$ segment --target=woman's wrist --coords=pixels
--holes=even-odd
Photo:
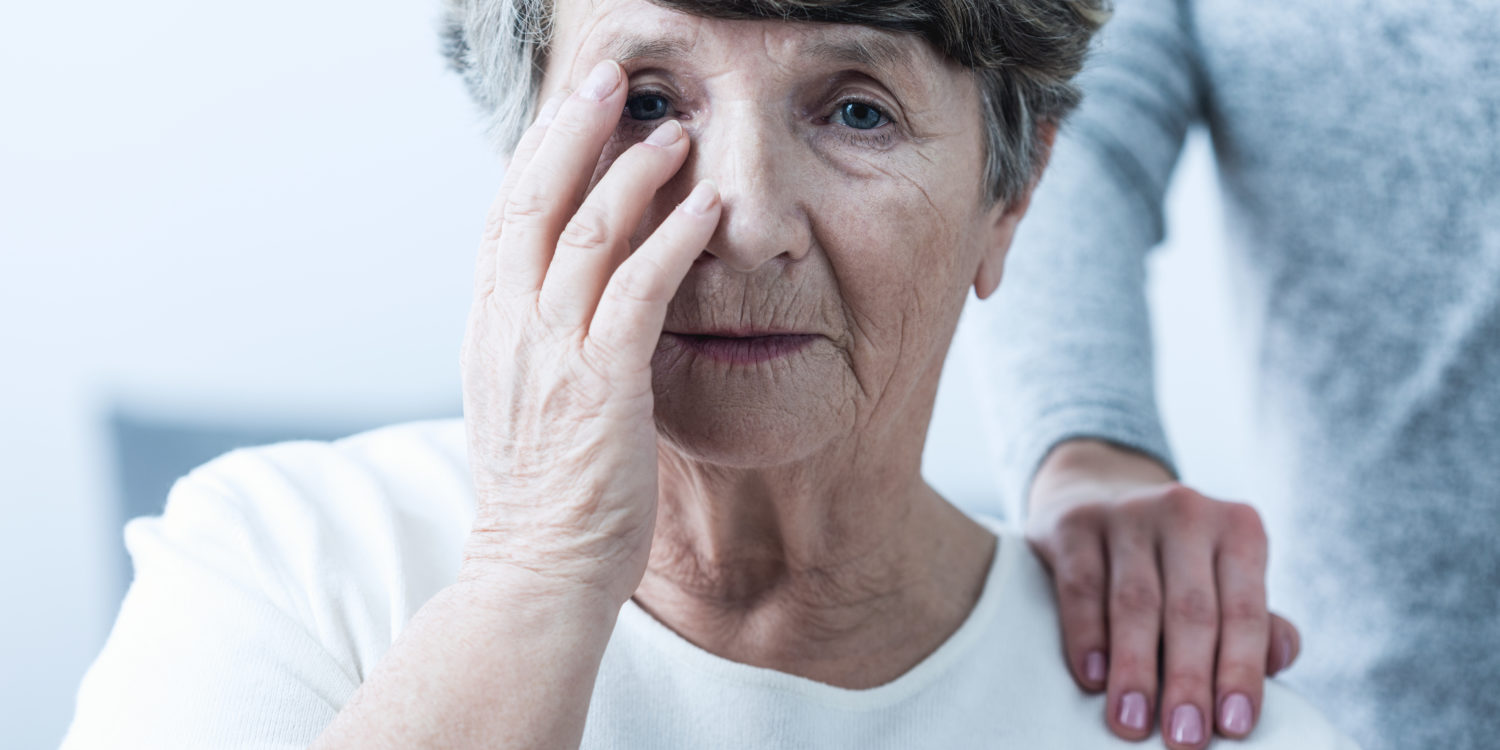
[[[1072,500],[1097,501],[1103,497],[1117,495],[1134,488],[1174,482],[1177,478],[1160,462],[1144,453],[1098,439],[1071,439],[1058,444],[1045,458],[1033,479],[1027,503],[1028,514],[1033,516],[1067,504]]]
[[[520,608],[550,616],[566,613],[595,617],[607,615],[611,624],[625,601],[607,586],[559,571],[550,572],[543,566],[529,566],[510,560],[466,556],[455,582],[449,588],[470,598],[474,605],[502,608],[509,610]]]
[[[578,747],[598,669],[620,610],[584,592],[540,590],[522,576],[501,576],[489,570],[478,576],[471,571],[427,601],[406,626],[400,636],[314,746],[320,750],[373,747],[439,748],[482,748],[500,746],[529,749]]]

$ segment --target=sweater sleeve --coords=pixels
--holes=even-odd
[[[62,746],[64,750],[116,748],[186,749],[229,748],[303,748],[311,744],[358,688],[357,668],[334,655],[288,605],[283,576],[260,547],[264,529],[230,482],[218,481],[212,463],[179,480],[170,493],[163,516],[133,519],[125,528],[125,541],[135,565],[135,576],[105,646],[80,685],[72,724]]]
[[[1084,102],[1063,127],[1046,171],[1008,255],[1000,291],[988,301],[970,307],[968,330],[984,416],[998,460],[1002,498],[1012,519],[1022,519],[1032,478],[1040,463],[1057,443],[1077,437],[1097,438],[1144,452],[1175,471],[1155,404],[1150,325],[1145,296],[1145,257],[1163,237],[1163,201],[1167,183],[1190,125],[1199,114],[1199,73],[1188,19],[1180,0],[1120,0],[1080,80]]]

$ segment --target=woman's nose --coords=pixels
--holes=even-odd
[[[795,138],[783,126],[761,113],[720,111],[695,138],[691,168],[694,180],[711,179],[718,185],[723,206],[720,224],[705,250],[738,272],[751,272],[778,256],[797,261],[808,253],[812,240],[803,196],[806,181],[797,160],[811,156],[797,153]]]

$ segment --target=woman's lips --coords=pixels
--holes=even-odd
[[[759,335],[719,335],[676,333],[663,333],[688,350],[711,359],[731,364],[753,364],[767,361],[794,353],[812,344],[819,336],[815,334],[790,334],[782,333]]]

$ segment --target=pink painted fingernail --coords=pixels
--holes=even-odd
[[[1118,720],[1121,725],[1134,730],[1146,730],[1148,720],[1148,708],[1145,696],[1139,692],[1131,692],[1123,696],[1121,700]]]
[[[1105,656],[1102,651],[1092,650],[1086,656],[1084,670],[1085,680],[1092,683],[1101,683],[1105,681],[1107,676],[1107,669]]]
[[[580,93],[583,97],[597,101],[605,98],[617,88],[619,83],[618,66],[611,60],[604,60],[596,65],[591,71],[580,89]]]
[[[1252,716],[1252,708],[1248,697],[1241,693],[1233,693],[1223,700],[1220,711],[1220,723],[1224,731],[1231,734],[1242,735],[1250,731]]]
[[[1204,734],[1202,717],[1197,707],[1190,704],[1183,704],[1174,709],[1171,719],[1169,732],[1173,741],[1180,744],[1197,744],[1202,742]]]
[[[675,120],[670,120],[654,129],[644,142],[654,146],[663,147],[673,144],[679,140],[683,132],[681,125]]]

